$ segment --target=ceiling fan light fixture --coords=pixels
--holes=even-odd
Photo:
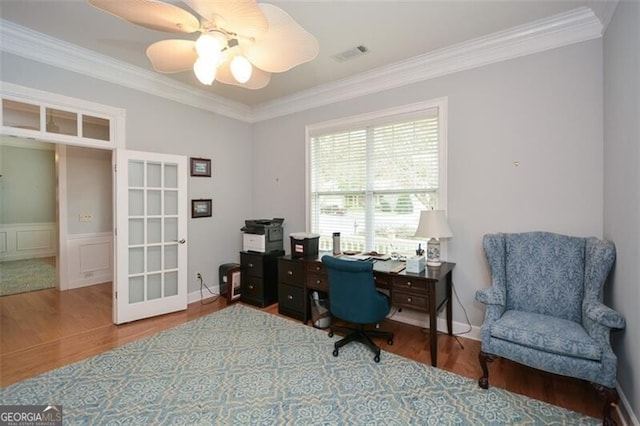
[[[215,81],[254,90],[263,88],[269,83],[272,73],[280,73],[314,59],[319,54],[318,40],[303,28],[286,12],[277,6],[252,0],[182,0],[190,10],[174,5],[175,0],[86,0],[98,9],[145,28],[173,33],[196,34],[197,39],[172,39],[157,41],[147,48],[146,53],[154,70],[163,73],[177,73],[193,69],[198,81],[207,86]]]
[[[241,55],[236,55],[232,60],[230,64],[231,72],[233,76],[239,83],[243,84],[247,82],[251,78],[252,72],[252,66],[248,59]]]
[[[208,59],[200,57],[195,62],[193,66],[194,73],[200,82],[205,85],[211,85],[215,79],[217,68],[217,62],[213,61],[209,61]]]
[[[225,35],[219,31],[210,31],[212,32],[203,33],[197,40],[195,44],[196,51],[200,58],[205,58],[212,61],[218,61],[222,55],[222,51],[226,46],[227,40]]]

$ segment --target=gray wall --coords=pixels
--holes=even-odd
[[[252,156],[252,140],[251,125],[161,98],[135,91],[86,76],[66,71],[9,54],[2,53],[0,57],[0,74],[4,81],[102,104],[126,109],[126,143],[128,149],[183,155],[189,157],[203,157],[212,159],[213,178],[189,178],[188,185],[189,198],[213,198],[213,218],[189,219],[187,240],[189,245],[189,292],[196,291],[200,288],[194,274],[201,271],[207,284],[218,284],[218,266],[223,263],[238,261],[241,247],[241,229],[245,219],[253,216],[251,193],[252,177],[250,164]]]
[[[640,416],[640,333],[637,326],[640,322],[640,261],[640,176],[639,172],[640,156],[640,81],[640,2],[621,1],[618,5],[604,36],[604,236],[616,243],[617,258],[612,282],[605,293],[605,302],[611,304],[625,316],[628,325],[624,331],[612,334],[612,342],[619,359],[618,382],[634,412],[637,420]]]
[[[449,104],[448,177],[448,197],[449,219],[454,237],[449,242],[448,259],[458,263],[453,275],[456,289],[473,325],[480,326],[483,318],[483,307],[474,300],[475,290],[490,285],[489,270],[481,248],[481,240],[484,233],[541,230],[584,236],[602,236],[603,211],[602,118],[602,45],[599,39],[439,78],[413,85],[255,124],[253,159],[254,174],[253,195],[256,216],[280,215],[287,219],[285,233],[305,230],[305,125],[318,122],[446,96]],[[464,323],[466,318],[460,306],[454,302],[454,320]],[[520,161],[520,167],[514,167],[514,161]]]
[[[0,180],[0,224],[48,223],[56,223],[55,187],[55,155],[52,145],[50,149],[34,149],[0,145],[0,169],[2,176]]]
[[[75,234],[109,232],[113,230],[113,206],[111,160],[111,151],[70,146],[67,149],[67,208],[68,212],[67,225],[69,234]],[[89,223],[78,220],[81,215],[90,214],[93,218]]]

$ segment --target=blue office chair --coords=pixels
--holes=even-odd
[[[333,356],[338,356],[339,348],[353,341],[357,341],[365,344],[375,353],[374,362],[380,362],[380,348],[372,341],[371,337],[385,337],[389,345],[393,345],[393,333],[379,330],[365,330],[365,325],[379,323],[388,315],[391,305],[389,298],[383,293],[377,291],[373,274],[373,262],[344,260],[327,255],[321,258],[327,272],[329,285],[329,309],[332,316],[349,323],[356,324],[356,328],[337,327],[332,323],[328,337],[332,337],[335,331],[348,332],[346,336],[334,344]]]

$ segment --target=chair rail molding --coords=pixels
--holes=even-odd
[[[56,222],[51,223],[28,223],[2,224],[0,227],[0,261],[9,261],[35,258],[56,256],[57,251],[56,246],[57,239]]]

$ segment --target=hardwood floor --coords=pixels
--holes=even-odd
[[[61,292],[54,289],[0,297],[0,386],[6,386],[39,374],[86,358],[222,309],[227,305],[226,299],[221,297],[208,304],[194,303],[185,311],[117,326],[111,323],[111,283]],[[595,417],[601,417],[602,403],[590,385],[581,381],[545,373],[500,358],[490,365],[490,386],[495,386]],[[478,358],[480,342],[462,337],[455,338],[443,334],[439,336],[438,367],[476,380],[481,374]],[[395,334],[393,346],[380,341],[382,349],[430,365],[430,355],[424,330],[418,327],[386,319],[381,328],[392,330]],[[277,304],[262,310],[278,315]]]

